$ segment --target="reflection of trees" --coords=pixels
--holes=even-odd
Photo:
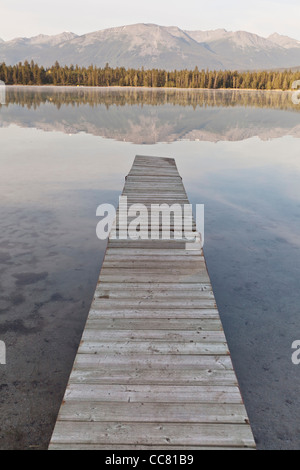
[[[122,88],[122,90],[115,88],[89,88],[85,87],[75,88],[66,87],[62,88],[43,87],[39,88],[7,87],[6,100],[6,106],[13,104],[17,104],[29,109],[38,107],[42,104],[49,103],[53,104],[58,109],[63,105],[71,106],[88,105],[92,107],[103,105],[107,107],[114,106],[142,105],[161,106],[167,104],[183,106],[195,107],[248,107],[282,109],[287,109],[296,111],[300,111],[300,106],[292,103],[291,92],[265,91],[250,91],[234,90],[230,91],[222,90],[204,90],[156,89]]]

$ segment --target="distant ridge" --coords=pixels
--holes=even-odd
[[[274,69],[300,67],[300,41],[275,33],[267,38],[251,33],[243,31],[232,32],[221,29],[210,31],[186,31],[174,26],[170,27],[141,23],[133,25],[111,28],[90,33],[79,36],[71,32],[65,32],[54,36],[40,35],[30,38],[18,38],[8,41],[0,41],[0,63],[4,62],[9,65],[32,60],[40,65],[51,66],[57,61],[62,65],[75,65],[88,66],[92,64],[103,68],[107,62],[111,67],[156,68],[162,68],[166,70],[204,68],[219,70],[229,69],[234,70]]]

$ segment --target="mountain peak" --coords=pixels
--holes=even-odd
[[[40,45],[40,46],[47,45],[54,46],[73,39],[79,36],[74,33],[70,32],[64,32],[56,35],[51,35],[41,34],[31,37],[21,37],[15,38],[7,42],[11,44],[19,44]]]
[[[276,32],[275,32],[267,38],[267,39],[275,44],[285,48],[288,49],[296,47],[300,47],[300,41],[297,40],[285,35],[281,35]]]
[[[63,32],[53,36],[41,34],[31,38],[29,38],[30,43],[33,44],[46,44],[57,45],[62,43],[63,42],[71,40],[77,37],[78,37],[75,33],[69,32]]]
[[[241,30],[233,32],[234,31],[228,31],[225,29],[216,29],[218,30],[202,31],[186,31],[190,36],[198,42],[204,42],[209,44],[215,41],[229,41],[239,48],[243,49],[247,47],[257,49],[261,48],[266,49],[271,49],[275,46],[273,42],[256,34]]]
[[[271,49],[275,49],[276,45],[271,41],[254,33],[243,31],[237,31],[230,34],[230,40],[237,46],[243,49],[248,48],[253,48],[257,50],[261,50],[268,51]]]
[[[230,33],[225,29],[215,29],[217,30],[199,31],[185,31],[188,35],[198,42],[200,43],[203,42],[210,42],[220,40],[226,38]]]

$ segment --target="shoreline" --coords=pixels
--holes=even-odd
[[[167,87],[163,87],[123,86],[102,86],[68,85],[24,85],[20,84],[16,85],[5,85],[5,87],[14,88],[44,88],[67,89],[76,89],[82,90],[86,89],[105,90],[122,90],[127,89],[127,90],[150,91],[190,91],[197,92],[195,91],[219,92],[217,91],[226,92],[230,91],[249,92],[257,92],[268,93],[272,92],[281,93],[292,93],[296,90],[283,90],[279,89],[269,90],[264,89],[240,88],[189,88]]]

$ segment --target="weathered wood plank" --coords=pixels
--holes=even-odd
[[[153,341],[154,344],[159,341],[166,342],[184,342],[182,343],[191,342],[189,343],[196,342],[221,342],[225,343],[226,339],[223,331],[202,331],[200,330],[196,331],[186,330],[188,331],[181,330],[175,331],[161,330],[148,330],[115,330],[113,333],[114,342],[122,342],[126,341],[135,342],[146,342]],[[82,336],[83,341],[92,341],[110,342],[112,339],[112,332],[99,329],[94,329],[86,328]]]
[[[192,273],[187,270],[173,270],[167,274],[157,271],[147,272],[147,270],[127,269],[123,269],[117,272],[113,269],[105,268],[101,274],[100,280],[103,282],[131,282],[135,283],[139,281],[144,282],[155,282],[168,283],[172,281],[175,277],[183,283],[189,283],[194,282],[205,283],[209,282],[209,278],[208,274],[206,270],[192,272]]]
[[[107,368],[103,368],[82,371],[80,368],[74,368],[69,379],[69,383],[105,384],[136,385],[150,384],[155,385],[170,385],[174,384],[179,385],[219,385],[232,386],[237,385],[237,380],[233,370],[200,370],[196,369],[174,370],[163,369],[159,370],[143,369],[132,368],[134,369],[124,368],[120,370]]]
[[[159,309],[155,308],[134,308],[126,309],[121,307],[112,309],[110,308],[104,308],[103,304],[97,306],[94,301],[89,313],[89,319],[106,318],[121,318],[125,319],[130,318],[130,319],[137,318],[146,320],[150,318],[157,319],[165,318],[172,319],[183,318],[198,319],[219,319],[219,314],[217,308],[204,308],[202,309],[198,307],[194,309],[192,308],[180,308],[176,309],[162,308]]]
[[[54,444],[50,444],[50,450],[82,450],[86,451],[97,450],[115,451],[120,450],[132,451],[143,450],[153,450],[153,445],[121,445],[117,444],[113,445],[105,444],[104,445],[98,444],[79,444],[77,443],[73,444],[67,443],[61,444],[58,443]],[[255,450],[254,448],[242,447],[222,447],[216,446],[212,447],[200,446],[181,446],[168,446],[168,451],[177,450],[185,452],[195,450],[215,450],[230,451],[234,450],[245,451],[251,451]],[[155,450],[166,450],[166,446],[155,446]]]
[[[173,249],[154,249],[156,248],[149,249],[145,248],[141,249],[125,248],[117,248],[112,247],[110,242],[110,245],[106,252],[105,259],[107,255],[107,257],[113,259],[125,257],[128,259],[128,257],[137,257],[137,256],[141,259],[145,259],[155,257],[159,259],[174,258],[178,257],[180,260],[183,256],[184,259],[188,259],[191,257],[201,258],[202,260],[203,255],[196,251],[181,249],[176,247]]]
[[[150,403],[176,403],[179,405],[182,403],[211,403],[220,404],[233,403],[242,404],[239,388],[235,386],[220,386],[192,385],[188,386],[176,385],[118,385],[104,384],[100,385],[94,384],[69,384],[66,390],[64,402],[76,400],[77,401],[89,401],[100,402],[104,401],[115,402],[125,402],[129,403],[133,402]]]
[[[104,308],[113,309],[144,308],[147,310],[151,308],[156,309],[161,309],[166,308],[170,309],[174,308],[174,309],[178,308],[183,309],[186,305],[186,308],[215,308],[216,304],[214,299],[179,299],[181,298],[170,300],[162,298],[160,299],[143,299],[133,298],[129,299],[125,298],[121,298],[117,299],[113,298],[106,298],[104,297],[97,299],[97,296],[93,301],[92,308]]]
[[[163,442],[167,448],[170,445],[195,445],[218,446],[234,446],[249,447],[253,446],[253,439],[249,426],[237,424],[221,424],[217,423],[213,424],[155,423],[132,423],[90,422],[70,422],[58,421],[57,428],[53,440],[54,443],[58,442],[92,444],[110,443],[111,444],[138,444],[159,445]]]
[[[141,268],[142,271],[153,272],[160,272],[164,271],[173,272],[185,272],[190,270],[195,271],[206,271],[204,260],[201,258],[196,258],[185,260],[179,259],[178,261],[165,259],[162,259],[161,262],[163,262],[161,269],[157,266],[159,260],[155,259],[147,260],[146,269],[145,266],[145,260],[143,259],[122,260],[122,259],[114,261],[107,259],[104,260],[103,265],[102,272],[107,268],[129,269],[132,271]]]
[[[102,318],[101,315],[97,318],[88,318],[84,329],[95,329],[93,330],[101,329],[102,331],[119,330],[133,330],[137,331],[142,330],[157,330],[161,331],[166,330],[170,331],[185,330],[190,330],[194,332],[199,331],[215,331],[222,330],[222,326],[218,319],[186,319],[188,318],[173,319],[165,318],[167,319],[143,318],[115,318],[111,317],[107,318]]]
[[[94,369],[98,369],[102,367],[109,367],[113,369],[126,367],[131,368],[141,368],[154,370],[159,369],[177,370],[197,368],[197,370],[209,369],[214,370],[232,370],[233,368],[231,359],[229,355],[203,355],[200,357],[196,355],[169,355],[167,354],[151,356],[142,354],[137,355],[133,354],[119,354],[115,351],[110,354],[82,354],[78,353],[74,362],[74,368],[86,369],[90,370]]]
[[[186,291],[190,295],[201,293],[204,295],[207,293],[213,292],[211,285],[208,283],[196,283],[186,284],[182,285],[180,282],[166,283],[163,284],[159,283],[127,283],[129,284],[123,283],[121,287],[118,283],[102,283],[100,279],[96,287],[97,292],[102,292],[109,290],[110,292],[119,291],[119,290],[128,292],[134,292],[138,291],[142,293],[146,291],[155,292],[157,291],[162,292],[173,292],[174,295],[179,292],[183,295]]]
[[[139,169],[135,169],[131,171],[131,176],[138,176],[142,175],[158,177],[164,176],[165,177],[177,177],[178,175],[176,171],[163,168],[158,173],[156,169],[154,168],[149,169],[146,174],[143,170]]]
[[[244,424],[248,418],[244,406],[239,404],[231,404],[227,405],[221,404],[193,404],[195,403],[177,405],[173,403],[133,403],[115,402],[111,403],[107,402],[75,402],[64,403],[59,417],[61,421],[76,421],[97,422],[101,421],[112,422],[137,422],[178,423],[182,422],[189,423],[237,423]]]
[[[184,299],[185,300],[189,299],[194,300],[200,299],[210,300],[214,299],[213,292],[208,290],[187,290],[187,291],[172,289],[169,290],[168,288],[164,289],[162,288],[158,291],[153,291],[150,289],[134,289],[130,288],[119,290],[112,288],[108,288],[104,286],[106,285],[101,285],[101,287],[97,288],[95,292],[95,298],[100,299],[121,299],[136,298],[145,299],[168,300],[166,299],[180,300]]]
[[[111,342],[91,341],[85,340],[81,342],[78,350],[80,353],[99,354],[108,353],[116,351],[120,354],[148,354],[152,355],[159,354],[172,354],[205,355],[203,354],[212,355],[216,355],[229,354],[228,348],[226,342],[199,342],[195,343],[173,342],[165,342],[167,343],[148,341],[139,342],[119,341],[119,342],[112,340]]]

